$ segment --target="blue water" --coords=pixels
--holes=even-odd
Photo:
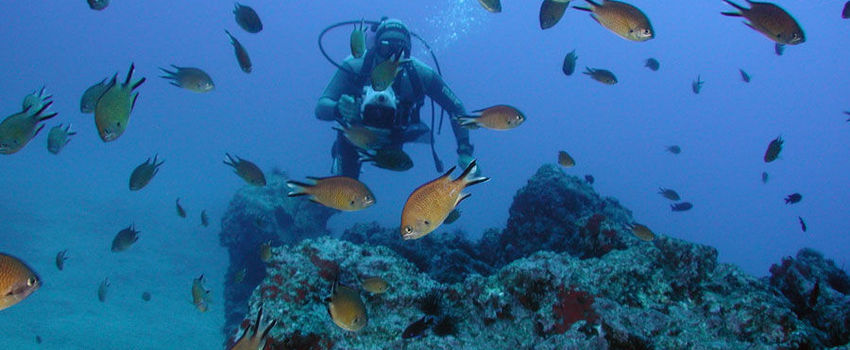
[[[634,1],[651,19],[658,37],[642,44],[621,40],[582,13],[571,9],[555,27],[541,32],[538,23],[539,3],[504,1],[501,14],[489,14],[475,0],[395,1],[250,1],[265,24],[261,34],[248,34],[236,26],[229,1],[114,1],[104,12],[91,11],[83,0],[42,2],[7,2],[0,16],[5,40],[0,41],[0,114],[17,113],[24,95],[44,85],[54,97],[53,110],[60,114],[46,124],[72,123],[79,134],[57,157],[46,152],[46,130],[20,152],[0,158],[0,251],[21,257],[40,274],[45,286],[22,303],[0,312],[0,348],[115,349],[221,348],[222,284],[228,256],[218,245],[218,224],[231,196],[244,182],[221,163],[225,151],[251,160],[267,171],[278,167],[294,178],[329,175],[333,124],[314,119],[315,102],[335,70],[319,53],[315,38],[325,26],[339,21],[387,16],[400,18],[434,46],[447,82],[469,110],[505,103],[519,107],[529,119],[520,128],[506,132],[474,130],[471,137],[482,172],[493,180],[470,191],[474,195],[462,203],[463,217],[455,224],[477,238],[487,227],[504,227],[513,195],[543,163],[556,161],[557,150],[566,149],[578,162],[569,174],[593,174],[597,192],[617,199],[657,233],[718,247],[722,262],[735,263],[754,275],[766,275],[769,265],[807,245],[822,251],[841,265],[847,263],[850,153],[850,125],[842,111],[849,109],[850,20],[840,19],[840,2],[784,1],[780,4],[802,24],[808,40],[776,57],[771,42],[735,19],[718,14],[732,8],[719,1],[688,2]],[[361,179],[374,191],[379,203],[365,211],[335,215],[329,224],[335,234],[356,222],[376,220],[386,226],[399,225],[399,209],[413,188],[437,176],[426,144],[405,146],[417,165],[409,171],[397,174],[366,165]],[[146,77],[126,134],[106,145],[96,135],[92,116],[79,113],[79,97],[88,86],[116,73],[122,78],[134,61],[137,77]],[[205,95],[175,88],[156,76],[170,64],[199,67],[211,74],[217,89]],[[126,183],[132,168],[157,153],[167,161],[153,181],[140,192],[129,192]],[[214,299],[210,312],[201,314],[190,304],[191,279],[205,273]],[[132,223],[142,232],[139,242],[122,254],[108,251],[114,234]],[[240,71],[223,29],[229,29],[249,51],[255,68],[249,76]],[[655,193],[660,186],[675,189],[695,207],[689,212],[671,213],[668,201]],[[349,29],[333,31],[325,40],[333,57],[341,59],[347,55]],[[617,86],[604,86],[579,73],[586,66],[609,69],[619,77]],[[781,134],[786,141],[780,160],[767,165],[761,159],[768,142]],[[455,164],[454,141],[447,129],[437,139],[438,152],[448,165]],[[568,78],[559,71],[564,55],[574,48],[579,56],[577,73]],[[113,282],[106,304],[98,302],[94,292],[105,276]],[[71,257],[61,273],[52,265],[55,253],[67,248]],[[186,221],[173,214],[177,196],[190,214]],[[694,95],[689,87],[698,74],[706,82],[700,95]],[[784,196],[799,191],[804,201],[792,206],[784,205]],[[658,73],[642,67],[649,56],[662,62]],[[214,225],[199,227],[199,211],[208,210]],[[663,151],[671,143],[683,147],[677,157]],[[750,85],[739,80],[739,67],[753,76]],[[808,232],[800,232],[797,215],[807,220]],[[149,290],[154,298],[146,304],[139,295]],[[414,43],[414,53],[428,62],[424,51]],[[770,182],[761,184],[761,171],[770,173]]]

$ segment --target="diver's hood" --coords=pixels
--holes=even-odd
[[[363,112],[368,108],[375,108],[390,109],[394,111],[397,107],[395,92],[391,89],[386,89],[382,91],[376,91],[370,86],[366,86],[364,89],[364,96],[360,111]]]

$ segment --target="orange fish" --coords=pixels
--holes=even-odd
[[[256,321],[250,328],[243,330],[243,332],[236,342],[231,346],[226,349],[229,350],[257,350],[262,348],[269,333],[278,320],[273,320],[264,327],[262,332],[259,332],[260,323],[262,322],[263,311],[262,306],[258,312]]]
[[[234,172],[249,184],[256,186],[266,186],[266,180],[263,172],[257,165],[250,161],[241,158],[237,156],[233,157],[226,153],[226,158],[223,163],[234,168]]]
[[[633,223],[630,228],[635,236],[640,239],[644,241],[651,241],[655,239],[655,235],[647,226],[637,223]]]
[[[421,186],[412,193],[407,200],[402,211],[401,230],[402,238],[406,240],[421,238],[433,231],[443,223],[451,211],[464,199],[471,195],[462,192],[466,187],[487,181],[488,177],[474,177],[473,173],[476,167],[476,162],[474,159],[459,177],[453,180],[449,176],[455,170],[455,166],[448,170],[444,175]]]
[[[471,128],[483,127],[488,129],[499,130],[507,130],[515,128],[522,124],[526,119],[523,113],[516,108],[508,105],[496,105],[483,109],[474,111],[470,114],[457,118],[458,122],[462,127]]]
[[[335,176],[323,178],[309,177],[307,178],[316,182],[314,184],[310,184],[294,181],[287,181],[287,185],[291,187],[294,191],[288,193],[289,197],[297,196],[308,195],[310,200],[328,207],[344,211],[355,211],[364,209],[373,205],[376,201],[374,196],[367,186],[356,179],[343,176]]]
[[[0,253],[0,311],[14,305],[26,298],[40,287],[40,280],[36,273],[32,270],[20,260],[14,257]]]

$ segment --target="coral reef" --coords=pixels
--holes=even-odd
[[[301,239],[329,234],[325,224],[334,211],[301,198],[291,198],[287,196],[289,189],[286,185],[286,175],[279,171],[275,171],[267,177],[267,185],[262,187],[244,186],[238,190],[232,199],[222,221],[222,229],[219,235],[221,245],[227,248],[230,262],[226,276],[225,293],[225,311],[226,323],[224,327],[225,333],[232,333],[247,311],[248,299],[254,289],[264,279],[266,267],[259,257],[259,248],[262,243],[271,241],[273,245],[296,242]],[[234,282],[234,276],[244,270],[244,279],[240,282]]]

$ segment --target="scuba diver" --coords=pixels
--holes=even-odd
[[[419,111],[423,104],[425,96],[429,97],[449,113],[453,132],[457,143],[458,165],[463,170],[472,160],[473,147],[469,141],[469,131],[458,124],[454,118],[466,114],[463,104],[445,83],[440,75],[420,60],[410,57],[411,47],[411,32],[400,20],[383,18],[380,22],[372,22],[374,44],[360,57],[349,56],[342,64],[337,64],[326,55],[330,61],[339,68],[329,83],[318,101],[315,112],[317,118],[326,121],[337,121],[344,127],[352,125],[364,126],[382,136],[385,141],[379,148],[400,150],[405,142],[428,142],[429,131],[432,150],[438,171],[442,172],[442,165],[433,149],[433,131],[420,120]],[[333,161],[332,173],[358,179],[362,162],[357,148],[340,129],[332,149]],[[373,68],[394,56],[403,58],[399,71],[390,87],[382,91],[376,91],[372,88],[370,78]],[[324,54],[320,35],[320,48]]]

